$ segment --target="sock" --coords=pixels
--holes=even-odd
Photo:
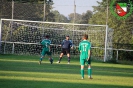
[[[52,58],[49,58],[50,61]]]
[[[42,58],[40,58],[40,61],[42,61]]]
[[[68,62],[70,62],[70,57],[68,57]]]
[[[60,57],[59,59],[59,63],[61,61],[62,57]]]
[[[49,58],[49,61],[53,61],[53,59],[51,58]]]
[[[88,68],[88,77],[91,77],[92,73],[92,69],[90,68]]]
[[[81,75],[84,79],[84,69],[81,69]]]

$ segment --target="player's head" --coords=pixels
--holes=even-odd
[[[83,40],[87,40],[88,39],[88,35],[86,34],[84,34],[82,38]]]
[[[69,36],[67,34],[66,39],[69,40]]]
[[[49,37],[49,35],[47,35],[44,37],[48,39]]]

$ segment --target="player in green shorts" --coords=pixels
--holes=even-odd
[[[39,64],[41,64],[43,57],[47,54],[49,56],[49,60],[52,65],[53,61],[53,60],[51,56],[50,46],[51,42],[49,39],[49,36],[47,34],[46,37],[44,40],[42,40],[41,44],[43,47],[40,59]]]
[[[82,80],[83,78],[84,80],[84,66],[86,62],[88,65],[88,78],[92,79],[92,75],[91,77],[92,72],[91,65],[91,61],[90,54],[91,44],[88,40],[88,35],[84,34],[86,35],[83,35],[82,39],[84,40],[79,43],[80,59],[81,71]]]

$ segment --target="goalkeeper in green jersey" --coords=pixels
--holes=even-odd
[[[91,65],[91,60],[90,55],[91,43],[86,39],[88,39],[88,35],[84,34],[86,35],[83,35],[82,39],[84,40],[79,43],[80,59],[81,71],[82,80],[83,78],[84,80],[84,66],[86,62],[88,66],[88,78],[92,79],[92,75],[91,77],[92,72]]]
[[[52,65],[53,61],[53,60],[51,56],[50,46],[51,42],[49,39],[49,36],[47,34],[46,37],[44,40],[42,40],[41,44],[43,47],[41,54],[41,55],[40,59],[39,64],[41,64],[43,57],[47,54],[49,56],[49,60]]]

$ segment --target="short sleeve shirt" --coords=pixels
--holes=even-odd
[[[87,59],[89,57],[88,52],[91,48],[91,43],[89,41],[85,40],[84,40],[80,42],[79,47],[80,55],[80,59]]]
[[[44,51],[49,51],[49,47],[51,43],[52,42],[48,39],[43,39],[45,40],[42,40],[41,44],[42,44],[44,49],[46,50]]]

